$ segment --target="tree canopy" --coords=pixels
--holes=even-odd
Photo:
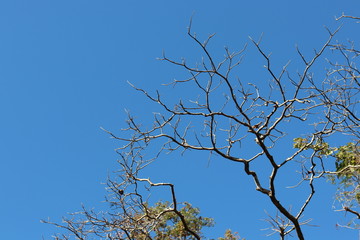
[[[107,183],[109,194],[106,201],[109,205],[108,211],[98,213],[85,208],[71,218],[64,218],[64,224],[52,223],[65,229],[77,239],[206,239],[202,227],[213,227],[215,223],[212,218],[201,216],[199,209],[186,202],[179,203],[174,183],[154,182],[147,176],[143,176],[144,170],[161,156],[194,151],[205,152],[212,156],[241,165],[244,173],[253,180],[255,190],[268,199],[277,214],[266,216],[271,230],[270,235],[277,234],[280,239],[290,238],[305,239],[304,227],[310,224],[311,219],[305,219],[304,214],[316,193],[317,183],[326,179],[339,186],[337,195],[341,210],[360,218],[358,210],[360,201],[359,182],[359,135],[358,96],[360,89],[358,65],[360,52],[354,43],[341,43],[336,40],[336,34],[342,29],[328,30],[328,39],[311,56],[307,56],[300,49],[296,49],[301,63],[295,71],[289,63],[279,68],[273,67],[271,55],[262,45],[261,40],[250,40],[264,64],[267,76],[260,80],[243,79],[237,76],[237,69],[241,66],[247,47],[235,52],[225,47],[223,60],[218,60],[212,55],[209,47],[213,34],[202,42],[193,31],[190,23],[188,35],[202,52],[202,61],[193,65],[184,59],[177,61],[164,54],[161,60],[181,68],[188,74],[188,78],[170,82],[168,86],[174,89],[185,87],[191,94],[177,93],[181,96],[175,104],[167,100],[160,91],[152,94],[140,87],[132,86],[149,100],[161,107],[162,112],[153,114],[153,122],[142,122],[129,113],[126,128],[119,134],[104,130],[123,144],[117,150],[120,168],[114,179],[110,178]],[[280,193],[288,191],[289,187],[283,184],[289,180],[298,182],[295,187],[303,187],[302,198],[292,199],[286,198]],[[168,191],[170,198],[153,200],[152,192],[159,187]],[[238,234],[228,229],[220,240],[230,240],[241,239]],[[345,226],[358,229],[358,223],[354,220]],[[59,234],[55,239],[72,239],[67,234]],[[342,15],[342,20],[359,18]],[[290,131],[295,125],[300,131]],[[339,143],[339,137],[346,144]],[[246,228],[235,231],[245,232]],[[283,148],[289,148],[284,154]]]

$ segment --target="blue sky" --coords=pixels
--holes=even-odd
[[[248,40],[248,35],[257,38],[263,33],[263,46],[274,55],[275,66],[282,66],[289,59],[296,58],[294,47],[296,43],[307,53],[320,46],[327,37],[324,25],[334,29],[340,24],[333,19],[343,12],[350,15],[359,15],[360,2],[353,0],[336,1],[332,0],[304,1],[212,1],[153,1],[35,0],[0,1],[0,102],[2,114],[0,121],[0,156],[1,160],[0,189],[2,193],[0,200],[0,238],[11,240],[49,238],[57,229],[52,226],[40,223],[40,219],[49,218],[57,222],[69,212],[75,212],[81,208],[81,204],[101,210],[105,192],[103,183],[109,174],[116,169],[117,156],[113,150],[120,145],[102,131],[100,127],[116,132],[125,127],[126,109],[146,121],[157,107],[147,102],[145,98],[133,90],[125,81],[129,81],[152,92],[175,77],[183,76],[179,69],[156,60],[165,49],[167,55],[179,59],[184,56],[191,61],[201,57],[186,33],[190,17],[194,14],[193,28],[201,39],[212,33],[218,33],[210,48],[216,56],[222,56],[224,46],[239,50]],[[209,231],[210,236],[219,236],[229,227],[248,239],[263,239],[266,232],[257,230],[267,226],[263,221],[267,200],[254,190],[253,182],[241,173],[241,168],[231,163],[223,161],[211,161],[209,166],[207,157],[194,152],[181,158],[167,160],[150,167],[149,172],[155,180],[176,182],[180,201],[188,201],[201,208],[204,215],[216,218],[217,227]],[[331,210],[334,187],[326,186],[320,190],[315,199],[306,216],[319,218],[314,220],[314,224],[321,227],[307,227],[305,234],[311,239],[356,239],[357,232],[335,228],[336,221],[341,221],[340,215]],[[343,29],[340,38],[359,38],[359,31],[353,31],[355,24],[348,24]],[[250,65],[262,66],[253,48],[248,55]]]

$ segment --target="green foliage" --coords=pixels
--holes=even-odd
[[[221,237],[217,239],[219,240],[240,240],[240,238],[236,232],[234,233],[229,229],[227,230],[226,231],[224,237]],[[246,239],[241,239],[244,240]]]
[[[337,172],[339,172],[338,177],[341,177],[345,179],[345,180],[350,178],[355,174],[359,174],[360,172],[359,163],[360,165],[360,154],[359,150],[360,150],[359,146],[355,145],[356,144],[351,142],[347,144],[347,145],[339,147],[337,153],[335,153],[336,161],[335,163]]]
[[[161,240],[167,239],[168,240],[192,240],[196,238],[189,233],[185,228],[178,214],[173,211],[166,211],[170,209],[170,202],[158,202],[152,207],[145,206],[146,214],[140,214],[135,217],[137,223],[141,222],[143,223],[139,225],[146,225],[146,223],[157,219],[156,223],[153,227],[154,233],[151,237],[152,239]],[[194,207],[185,201],[184,205],[179,211],[184,218],[189,229],[195,232],[203,238],[202,231],[201,233],[203,227],[214,227],[214,222],[212,218],[209,218],[200,216],[200,212],[199,208]],[[218,240],[241,240],[237,233],[227,229],[223,237],[218,238]],[[137,239],[150,239],[147,235],[141,231],[134,231],[132,237],[132,238]]]
[[[349,206],[353,207],[355,202],[360,205],[360,188],[359,190],[360,184],[360,147],[354,143],[351,142],[346,145],[339,147],[337,152],[335,154],[336,159],[335,166],[336,164],[337,177],[340,181],[340,186],[342,190],[339,195],[342,200],[347,202]]]
[[[195,239],[185,228],[180,218],[174,211],[166,212],[166,209],[169,209],[169,202],[158,202],[155,206],[149,209],[150,216],[156,216],[163,212],[160,219],[154,228],[156,235],[155,239],[161,240],[162,239]],[[192,207],[192,205],[185,202],[183,206],[179,211],[184,217],[188,227],[193,231],[200,235],[203,227],[212,227],[214,224],[213,219],[205,217],[199,216],[200,212],[198,208]]]
[[[314,143],[310,143],[310,140],[306,138],[296,138],[292,141],[294,141],[293,147],[299,149],[304,148],[304,150],[312,149],[313,150],[316,152],[317,156],[328,156],[333,154],[336,149],[329,146],[329,144],[325,142],[321,139],[314,141]]]
[[[160,202],[155,203],[155,206],[151,207],[144,205],[144,213],[137,213],[133,218],[135,225],[131,235],[131,239],[152,239],[161,240],[165,239],[174,240],[191,240],[196,239],[191,233],[187,231],[179,215],[174,211],[169,202]],[[188,227],[190,229],[202,237],[201,231],[203,227],[211,227],[215,224],[212,218],[203,217],[199,215],[200,213],[199,209],[194,207],[190,203],[185,202],[183,207],[178,212],[183,216]],[[153,230],[151,233],[142,230],[143,226],[148,226],[151,225]]]
[[[303,148],[305,150],[311,149],[315,151],[319,157],[327,156],[331,156],[335,158],[335,166],[338,173],[338,177],[343,177],[347,178],[355,172],[359,173],[358,165],[360,164],[360,147],[352,141],[346,145],[338,147],[330,147],[328,143],[325,142],[321,139],[314,142],[316,143],[310,143],[310,140],[306,138],[296,138],[292,141],[294,141],[293,147],[299,149]]]
[[[306,138],[296,138],[292,140],[294,141],[293,147],[295,148],[299,148],[298,149],[305,147],[303,148],[307,149],[309,148],[305,146],[308,144],[309,140]]]
[[[336,147],[330,147],[329,144],[321,140],[310,143],[310,140],[306,138],[295,138],[294,141],[293,147],[299,149],[303,148],[305,150],[311,149],[315,151],[318,157],[330,156],[335,158],[335,162],[336,178],[340,180],[339,185],[340,192],[338,198],[342,199],[342,201],[351,202],[354,200],[358,203],[360,203],[360,194],[359,190],[360,182],[360,146],[358,146],[358,143],[350,142],[344,146]],[[334,184],[336,183],[335,178],[330,178]]]

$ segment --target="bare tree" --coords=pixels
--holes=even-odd
[[[163,235],[168,231],[159,231],[169,219],[173,219],[172,229],[181,228],[181,237],[173,239],[202,239],[201,226],[211,226],[211,220],[194,215],[188,216],[179,206],[174,185],[170,183],[156,183],[147,178],[141,178],[141,171],[164,153],[184,152],[190,150],[201,151],[243,165],[243,172],[253,179],[255,189],[267,198],[279,214],[267,217],[273,234],[279,234],[280,240],[294,232],[297,239],[305,239],[303,228],[311,220],[302,218],[316,191],[314,183],[328,174],[339,174],[323,162],[325,158],[333,157],[334,150],[328,143],[341,136],[351,143],[359,138],[359,117],[357,111],[360,73],[356,66],[359,56],[359,52],[352,43],[348,46],[336,41],[335,36],[339,30],[328,30],[328,38],[312,56],[306,56],[297,48],[298,55],[302,62],[301,71],[289,71],[290,62],[279,69],[273,68],[273,60],[261,44],[261,40],[250,40],[263,62],[267,74],[266,78],[261,79],[261,83],[237,77],[237,69],[241,64],[247,46],[235,53],[226,48],[224,58],[217,62],[208,49],[208,43],[215,35],[211,35],[203,42],[193,33],[190,24],[188,35],[201,50],[204,56],[200,63],[192,65],[183,60],[177,61],[169,58],[164,54],[161,60],[177,66],[190,74],[187,79],[175,80],[167,85],[175,88],[184,85],[198,96],[193,99],[181,99],[175,104],[168,103],[158,91],[154,94],[132,85],[136,90],[141,92],[150,100],[161,106],[163,113],[155,113],[152,125],[140,123],[132,115],[128,114],[127,127],[121,135],[106,131],[113,137],[125,144],[117,150],[121,158],[119,162],[121,168],[118,174],[119,179],[108,180],[108,187],[111,194],[107,200],[116,211],[99,214],[85,209],[80,215],[86,218],[67,219],[65,225],[57,225],[64,227],[75,235],[77,239],[86,239],[91,234],[108,239],[172,239],[170,235]],[[292,208],[278,194],[284,176],[291,182],[298,182],[296,186],[304,186],[308,189],[297,208]],[[149,207],[148,196],[144,188],[149,190],[155,187],[167,188],[171,195],[171,201],[156,208]],[[298,166],[299,174],[290,174],[285,167],[291,164]],[[150,148],[158,148],[156,154],[151,157],[144,153]],[[318,74],[317,64],[327,67],[327,72]],[[294,125],[302,129],[302,134],[290,132]],[[266,171],[259,171],[256,166],[259,161]],[[229,240],[238,238],[229,233]],[[284,151],[284,145],[291,148]],[[284,158],[283,152],[290,153]],[[325,56],[328,60],[324,63]]]

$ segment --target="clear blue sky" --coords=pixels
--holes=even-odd
[[[350,15],[359,15],[360,4],[359,0],[273,1],[237,1],[233,0],[215,1],[185,1],[65,0],[0,1],[0,104],[1,108],[0,129],[0,172],[0,239],[15,240],[48,238],[57,228],[39,222],[47,218],[58,222],[66,213],[78,211],[82,204],[100,210],[106,193],[101,183],[106,181],[107,175],[116,169],[117,156],[113,149],[120,146],[99,128],[101,127],[117,132],[125,125],[125,108],[144,120],[151,119],[151,104],[147,104],[144,97],[132,90],[127,84],[127,80],[152,91],[179,75],[178,69],[156,60],[165,49],[169,56],[194,58],[193,43],[185,36],[190,17],[194,14],[193,30],[198,32],[200,38],[216,31],[217,35],[211,47],[215,54],[221,56],[225,45],[239,50],[251,35],[255,38],[264,33],[263,43],[280,66],[295,57],[295,44],[310,52],[321,45],[327,36],[324,25],[334,29],[338,24],[333,18],[344,12]],[[184,159],[171,159],[153,167],[154,180],[173,181],[177,184],[180,201],[188,201],[201,208],[204,215],[214,217],[218,227],[209,230],[210,236],[220,236],[228,227],[238,232],[247,239],[264,239],[267,232],[257,230],[267,226],[263,221],[267,200],[255,191],[251,179],[241,174],[241,168],[230,163],[214,161],[208,166],[207,158],[200,155],[185,154]],[[331,211],[333,187],[329,186],[317,193],[325,198],[316,197],[306,216],[314,219],[313,224],[321,227],[306,227],[306,239],[356,239],[357,232],[334,228],[340,214]],[[359,37],[359,31],[344,26],[342,36]]]

